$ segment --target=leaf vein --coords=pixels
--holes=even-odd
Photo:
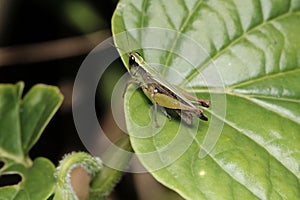
[[[179,33],[177,33],[172,46],[166,57],[165,66],[169,66],[171,61],[172,56],[172,52],[174,52],[174,50],[178,42],[180,34],[179,34],[180,33],[182,33],[185,28],[189,23],[193,15],[198,9],[203,2],[203,0],[199,1],[198,1],[196,5],[195,5],[193,10],[190,12],[186,18],[186,19],[181,26],[180,28],[179,26]],[[164,70],[163,69],[162,74],[165,74],[167,69],[165,67]]]
[[[273,21],[289,16],[293,14],[297,14],[298,12],[288,12],[286,13],[277,17],[267,20],[262,23],[252,27],[252,28],[247,31],[242,33],[240,36],[235,38],[232,42],[222,49],[211,56],[207,61],[200,65],[195,68],[197,70],[193,70],[190,74],[188,74],[182,82],[182,83],[178,84],[181,86],[185,85],[188,83],[199,74],[201,70],[202,70],[206,67],[212,62],[222,55],[222,53],[229,49],[231,47],[235,44],[236,44],[241,40],[247,37],[245,37],[245,36],[250,33],[253,32],[262,26],[273,22]]]
[[[236,88],[243,86],[252,84],[260,81],[264,81],[265,80],[274,78],[287,75],[296,73],[300,72],[300,68],[294,68],[294,69],[283,71],[277,72],[279,73],[269,74],[265,74],[267,75],[257,77],[253,79],[247,80],[249,81],[244,81],[244,82],[232,85],[229,87],[233,89]]]

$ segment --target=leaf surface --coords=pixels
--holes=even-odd
[[[172,3],[166,0],[156,1],[145,1],[121,0],[114,14],[112,25],[116,45],[122,49],[138,50],[147,62],[151,64],[165,80],[210,101],[212,106],[205,110],[210,122],[194,120],[194,126],[190,127],[180,123],[180,119],[169,120],[160,112],[156,114],[161,128],[155,128],[151,105],[144,94],[133,86],[129,87],[125,97],[125,114],[127,126],[133,148],[146,168],[152,173],[155,178],[188,199],[300,199],[300,88],[299,84],[300,76],[300,0],[261,1],[257,0],[238,1],[236,0],[226,1],[208,0],[204,1],[190,0],[179,0]],[[123,60],[128,69],[128,58],[123,54]],[[128,43],[124,36],[123,31],[127,32]]]

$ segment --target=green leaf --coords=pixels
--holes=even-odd
[[[41,134],[44,129],[49,122],[51,118],[57,110],[62,100],[62,96],[57,88],[40,84],[32,88],[25,96],[21,104],[21,119],[22,143],[23,149],[25,154],[29,153],[28,152],[37,141]]]
[[[125,98],[125,112],[126,122],[132,145],[142,163],[158,181],[176,191],[186,199],[300,199],[300,88],[299,84],[300,72],[300,0],[287,1],[283,0],[274,1],[252,0],[243,1],[231,0],[227,1],[209,0],[146,1],[121,0],[113,16],[112,25],[115,42],[119,49],[139,50],[146,62],[150,63],[167,80],[171,83],[193,92],[199,97],[211,100],[211,107],[204,111],[209,118],[209,122],[195,120],[192,127],[180,124],[180,120],[167,120],[160,111],[157,116],[161,128],[156,129],[153,123],[151,105],[144,94],[132,86],[128,88]],[[127,66],[128,58],[123,55],[123,60]],[[127,31],[127,36],[121,32]]]
[[[46,199],[53,193],[55,180],[54,175],[55,167],[47,158],[37,158],[33,161],[30,159],[28,154],[31,147],[36,143],[45,127],[60,105],[63,98],[59,91],[56,87],[39,84],[35,86],[21,99],[24,84],[20,82],[15,85],[9,84],[4,84],[0,85],[0,162],[5,163],[0,169],[0,180],[4,175],[8,176],[13,174],[20,177],[20,182],[0,188],[0,199],[26,199],[35,200]]]

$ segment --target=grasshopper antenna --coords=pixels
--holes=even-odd
[[[112,47],[113,47],[120,50],[120,51],[124,52],[125,55],[126,51],[126,50],[120,47],[116,46],[112,44],[111,43]]]
[[[125,49],[122,48],[117,46],[114,44],[110,42],[109,44],[113,47],[119,50],[120,50],[121,55],[125,54],[129,55],[128,54]]]
[[[129,55],[129,53],[127,53],[127,51],[123,48],[119,47],[114,44],[110,42],[110,45],[115,48],[121,51],[122,52],[124,52],[121,54],[125,54]],[[130,43],[129,40],[128,32],[126,30],[126,38],[129,50],[130,49],[131,49]]]
[[[126,30],[126,37],[128,45],[128,47],[131,51],[132,50],[130,45],[128,33]]]

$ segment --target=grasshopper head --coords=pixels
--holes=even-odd
[[[139,64],[142,60],[142,59],[141,55],[137,52],[133,52],[129,53],[129,63],[130,67],[133,66],[138,66],[141,64]]]
[[[129,64],[130,68],[134,65],[136,65],[135,57],[134,57],[133,53],[129,53]]]
[[[136,70],[139,68],[140,68],[142,62],[144,62],[142,57],[141,56],[138,52],[130,52],[128,56],[129,56],[129,70],[133,76],[133,74],[136,74]]]

